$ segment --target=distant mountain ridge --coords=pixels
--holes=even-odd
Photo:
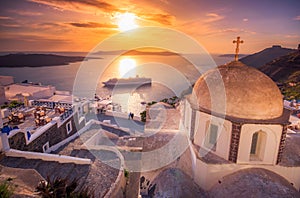
[[[86,58],[85,57],[79,56],[63,56],[51,54],[31,54],[17,53],[15,54],[11,54],[0,56],[0,67],[36,67],[47,66],[68,65],[69,63],[82,61]]]
[[[274,60],[275,59],[280,57],[297,51],[296,49],[282,48],[282,47],[278,45],[274,45],[270,48],[267,48],[261,51],[251,55],[241,58],[240,61],[249,66],[251,66],[257,68],[261,67],[266,64]]]
[[[113,51],[100,51],[92,53],[92,55],[116,55],[120,54],[125,55],[133,55],[131,56],[138,55],[152,55],[169,56],[175,55],[178,54],[173,52],[167,51],[148,51],[132,50],[128,51],[124,50],[117,50]]]
[[[223,57],[234,58],[235,56],[235,54],[222,54],[220,55],[219,56],[219,57]],[[247,54],[239,54],[239,57],[243,58],[244,57],[249,55]]]

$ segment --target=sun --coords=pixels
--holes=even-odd
[[[124,77],[135,76],[136,73],[135,73],[136,68],[137,64],[136,66],[136,61],[134,59],[130,58],[124,58],[119,61],[119,72],[121,77]]]
[[[127,13],[119,14],[116,16],[117,21],[118,29],[123,32],[123,31],[127,31],[138,27],[138,26],[135,21],[136,17],[136,15],[135,14],[126,12]]]

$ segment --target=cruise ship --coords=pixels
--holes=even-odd
[[[117,86],[134,86],[147,85],[151,85],[152,81],[152,79],[150,78],[148,78],[136,76],[137,77],[123,78],[112,78],[107,81],[103,82],[104,86],[110,87]]]

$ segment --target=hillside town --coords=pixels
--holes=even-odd
[[[1,180],[12,178],[21,186],[16,188],[15,193],[26,196],[42,194],[35,190],[42,186],[41,181],[49,182],[58,178],[68,178],[68,181],[76,180],[76,191],[88,190],[89,196],[102,197],[157,197],[174,196],[178,193],[190,197],[215,197],[235,195],[242,195],[247,192],[246,188],[250,188],[253,195],[270,197],[274,193],[280,196],[295,197],[299,196],[300,180],[300,163],[299,159],[300,143],[300,104],[295,100],[283,100],[278,87],[270,78],[256,69],[235,60],[227,64],[219,66],[198,79],[191,93],[177,99],[171,98],[145,104],[145,121],[138,114],[128,118],[128,112],[122,112],[120,105],[114,103],[110,97],[79,98],[66,91],[59,91],[53,86],[46,86],[25,82],[16,84],[11,76],[0,76],[2,105],[1,113]],[[220,104],[224,103],[221,98],[210,98],[206,85],[215,71],[220,73],[225,84],[226,106],[225,113],[219,106],[212,108],[211,99]],[[154,156],[148,154],[160,148],[167,149]],[[28,183],[24,175],[35,175]],[[162,160],[163,155],[170,156],[172,160]],[[259,85],[260,93],[254,92],[258,88],[254,87]],[[249,90],[247,95],[242,94],[245,89]],[[268,190],[259,190],[259,185]],[[237,74],[241,78],[231,78]],[[235,83],[239,89],[233,89]],[[166,148],[169,142],[174,142]],[[239,185],[232,187],[238,181]],[[254,82],[253,77],[257,78]]]

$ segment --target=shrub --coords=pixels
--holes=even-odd
[[[144,111],[140,113],[141,119],[142,122],[146,122],[146,111]]]
[[[51,181],[49,177],[48,176],[46,181],[41,181],[36,188],[36,191],[44,198],[53,198],[62,197],[75,198],[79,197],[84,198],[93,197],[93,193],[88,190],[90,189],[86,188],[82,189],[81,191],[75,192],[75,188],[76,189],[78,185],[78,180],[76,179],[72,180],[74,181],[69,182],[67,178],[61,178],[57,177]]]
[[[124,174],[125,178],[127,178],[128,180],[129,176],[129,171],[126,169],[124,169]]]
[[[24,104],[21,102],[19,102],[15,100],[11,101],[9,105],[7,106],[12,109],[13,108],[19,107],[20,106]]]
[[[146,104],[149,106],[150,106],[157,103],[156,101],[153,101]]]
[[[4,181],[4,182],[0,184],[0,197],[3,198],[8,198],[12,196],[14,191],[11,185],[6,181]]]

